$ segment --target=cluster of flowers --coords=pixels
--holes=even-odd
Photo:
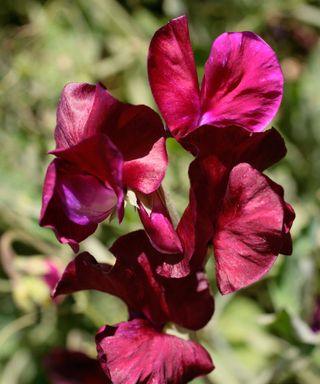
[[[41,225],[53,229],[59,241],[68,244],[78,253],[80,243],[96,230],[98,224],[115,213],[121,223],[128,189],[135,194],[137,209],[144,229],[121,236],[110,248],[117,260],[114,266],[99,263],[87,252],[81,253],[69,263],[53,292],[53,297],[87,289],[95,289],[121,298],[128,306],[128,321],[102,327],[96,336],[98,359],[105,375],[104,381],[116,384],[155,383],[185,383],[212,370],[213,364],[207,351],[195,341],[181,339],[164,332],[165,326],[171,322],[190,330],[197,330],[205,326],[214,313],[214,301],[204,268],[207,260],[208,246],[213,246],[217,285],[222,294],[233,292],[258,280],[270,269],[279,253],[290,254],[292,249],[290,230],[294,216],[293,208],[284,201],[283,188],[261,172],[283,158],[286,152],[283,139],[275,128],[262,132],[277,112],[283,93],[283,75],[274,51],[259,37],[251,32],[221,34],[213,43],[209,58],[205,65],[202,83],[199,87],[195,63],[190,43],[187,17],[178,17],[157,31],[151,42],[148,59],[149,82],[156,102],[166,124],[164,129],[160,116],[146,106],[125,104],[117,100],[101,85],[69,84],[63,90],[57,113],[55,158],[48,167],[44,185]],[[189,167],[190,190],[189,203],[176,227],[173,223],[161,185],[168,163],[165,143],[167,137],[172,137],[195,157]]]

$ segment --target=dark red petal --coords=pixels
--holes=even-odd
[[[240,126],[252,132],[262,131],[272,119],[278,110],[283,95],[283,77],[278,59],[270,46],[258,36],[251,32],[237,32],[233,33],[224,33],[215,40],[212,46],[209,58],[205,66],[205,72],[201,88],[201,120],[199,125],[210,124],[220,127],[235,125]]]
[[[197,187],[194,182],[190,189],[190,195],[189,204],[184,213],[177,227],[177,232],[184,247],[184,261],[188,260],[189,267],[191,271],[197,270],[204,267],[206,260],[208,249],[208,245],[211,240],[213,233],[213,227],[208,214],[209,207],[207,203],[207,195],[197,192],[197,197],[195,191]],[[189,170],[190,180],[196,180],[191,176],[192,171],[190,166]],[[205,185],[201,192],[206,192]]]
[[[170,313],[169,319],[186,328],[196,330],[203,328],[211,318],[214,312],[214,300],[212,296],[209,282],[206,274],[202,271],[200,271],[191,273],[188,277],[176,279],[172,278],[167,279],[163,282],[166,292],[166,300],[168,304]]]
[[[70,262],[65,269],[52,294],[55,297],[62,294],[70,294],[81,290],[94,289],[104,291],[113,294],[117,291],[109,274],[112,268],[112,265],[99,263],[87,252],[83,252]],[[123,284],[120,281],[119,284]]]
[[[124,184],[132,189],[146,194],[150,194],[160,187],[162,181],[165,175],[168,161],[164,138],[160,138],[145,156],[124,162],[123,173]]]
[[[295,218],[295,213],[293,207],[288,203],[284,200],[284,190],[281,186],[274,182],[270,180],[269,179],[269,183],[271,187],[282,199],[282,203],[284,212],[283,231],[283,243],[279,253],[281,253],[287,255],[291,255],[292,251],[292,241],[290,232],[293,222]]]
[[[121,103],[117,100],[117,108],[115,108],[102,129],[103,133],[109,137],[123,155],[124,160],[129,162],[133,160],[147,157],[152,152],[154,146],[165,134],[164,128],[161,120],[158,114],[148,107],[143,105],[136,106],[128,104]],[[164,145],[163,141],[160,142]]]
[[[143,231],[137,231],[121,237],[115,243],[111,249],[118,260],[113,268],[109,265],[97,263],[95,259],[87,253],[83,253],[69,263],[53,294],[55,297],[61,294],[65,294],[87,289],[96,289],[119,297],[126,303],[131,311],[142,314],[158,327],[169,321],[172,321],[186,328],[193,329],[202,328],[212,316],[214,308],[214,303],[207,278],[202,271],[198,271],[185,278],[177,279],[167,279],[157,274],[156,270],[157,264],[162,261],[163,255],[157,252],[151,245]]]
[[[114,326],[105,326],[100,329],[96,337],[97,349],[100,363],[105,373],[109,377],[113,384],[127,384],[130,377],[130,384],[182,384],[188,382],[198,376],[207,374],[214,369],[211,358],[205,349],[199,344],[192,341],[183,340],[174,336],[162,333],[153,328],[147,320],[137,319],[129,322],[121,323]]]
[[[57,149],[67,148],[76,144],[89,137],[101,132],[102,128],[110,113],[115,107],[118,101],[111,96],[101,85],[94,85],[83,83],[70,83],[65,86],[62,92],[57,111],[57,124],[55,134]]]
[[[200,107],[199,87],[198,82],[195,63],[189,38],[188,23],[186,16],[182,16],[171,21],[155,33],[150,45],[148,59],[148,68],[149,80],[153,94],[160,111],[173,135],[177,138],[180,138],[198,126]]]
[[[178,235],[174,227],[166,205],[165,197],[161,188],[150,195],[146,196],[139,196],[143,200],[149,200],[147,201],[138,201],[139,207],[138,211],[142,223],[148,236],[150,241],[155,249],[156,249],[160,252],[172,254],[179,253],[183,253],[182,245]],[[144,206],[144,202],[151,211],[149,215]]]
[[[111,249],[116,258],[123,263],[126,262],[131,268],[135,261],[135,273],[140,272],[140,280],[145,279],[141,290],[148,291],[145,287],[150,286],[149,292],[144,292],[146,304],[142,312],[146,314],[152,306],[159,311],[159,305],[161,306],[162,316],[166,316],[166,321],[172,321],[186,328],[193,329],[197,329],[201,328],[208,322],[212,315],[214,310],[214,302],[208,281],[201,269],[182,278],[166,278],[161,276],[156,272],[158,265],[162,264],[165,257],[168,260],[172,259],[172,264],[177,264],[177,260],[181,258],[181,255],[165,255],[156,251],[151,245],[146,235],[143,231],[136,231],[120,238],[115,242]],[[151,312],[148,317],[155,324],[159,323]]]
[[[97,223],[89,223],[86,225],[81,225],[74,222],[69,218],[65,210],[65,208],[57,188],[60,182],[59,177],[59,172],[61,168],[61,160],[56,159],[49,165],[44,182],[42,203],[42,207],[40,217],[40,225],[44,227],[51,228],[55,233],[60,242],[69,244],[76,253],[79,249],[79,243],[93,233],[97,227]]]
[[[280,134],[273,128],[264,132],[251,133],[244,129],[239,127],[227,127],[223,129],[208,125],[201,127],[181,140],[181,144],[183,145],[195,155],[202,158],[206,158],[209,156],[213,156],[219,159],[222,164],[230,169],[238,163],[245,162],[250,164],[257,169],[262,171],[274,164],[286,155],[286,149],[284,141]]]
[[[123,160],[121,154],[115,146],[106,135],[100,134],[86,139],[82,141],[78,144],[66,149],[52,151],[51,153],[71,164],[82,173],[87,173],[101,181],[108,188],[112,188],[117,196],[118,201],[117,204],[119,220],[121,220],[123,216],[123,206],[124,194],[122,180]]]
[[[249,285],[261,278],[272,266],[281,248],[283,241],[283,234],[284,212],[282,196],[275,192],[271,186],[272,181],[247,164],[243,163],[234,167],[230,174],[227,190],[223,200],[222,208],[219,216],[213,241],[216,264],[217,281],[219,290],[224,294],[232,292]]]
[[[50,379],[50,383],[55,384],[74,384],[78,383],[85,384],[113,384],[104,373],[98,361],[89,357],[81,352],[59,349],[55,349],[48,354],[45,358],[44,365]]]

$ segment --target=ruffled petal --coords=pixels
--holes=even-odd
[[[227,190],[223,200],[222,208],[219,216],[213,241],[216,264],[217,281],[219,289],[223,294],[232,292],[249,285],[261,278],[272,266],[283,244],[284,209],[282,196],[275,192],[271,186],[272,182],[249,165],[242,163],[233,168],[230,174]]]
[[[100,329],[96,337],[97,350],[101,366],[113,384],[150,384],[154,383],[161,384],[180,384],[188,382],[196,377],[207,374],[214,369],[212,361],[206,350],[199,344],[192,341],[183,340],[174,336],[162,333],[153,328],[148,321],[140,319],[130,321],[118,324],[114,326],[105,326]]]
[[[77,383],[86,384],[113,384],[104,373],[98,361],[89,357],[81,352],[59,349],[55,349],[47,355],[44,361],[44,365],[49,378],[50,378],[50,383],[55,384],[73,384]]]
[[[201,329],[210,319],[214,310],[214,303],[209,284],[205,274],[200,270],[184,278],[178,279],[169,279],[162,277],[156,272],[157,266],[163,259],[163,255],[157,252],[151,245],[147,237],[143,231],[137,231],[121,237],[115,243],[111,249],[117,259],[115,267],[105,264],[99,264],[89,253],[82,253],[70,262],[53,292],[54,297],[65,294],[87,289],[94,289],[114,295],[122,299],[128,306],[130,312],[146,317],[156,326],[161,327],[168,321],[172,321],[186,328],[193,329]]]
[[[205,72],[201,88],[201,119],[199,125],[210,124],[222,128],[233,125],[240,126],[252,132],[262,131],[272,119],[278,110],[283,95],[283,77],[279,62],[272,48],[258,36],[251,32],[237,32],[233,33],[225,33],[218,37],[213,43],[209,58],[205,66]]]
[[[155,33],[150,45],[148,59],[148,68],[149,80],[155,100],[171,132],[176,138],[180,138],[198,126],[200,107],[199,89],[195,63],[189,38],[188,23],[186,16],[175,18]]]
[[[49,165],[44,182],[41,213],[40,216],[40,225],[44,227],[51,228],[55,233],[59,241],[64,244],[66,243],[70,245],[76,253],[79,249],[79,243],[90,235],[97,229],[97,222],[89,222],[85,225],[82,225],[71,220],[68,215],[65,204],[61,199],[61,196],[59,192],[59,187],[61,184],[60,175],[64,167],[63,161],[56,159]]]

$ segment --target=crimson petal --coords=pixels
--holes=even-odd
[[[272,181],[247,164],[243,163],[238,165],[231,171],[227,189],[220,214],[218,218],[216,230],[213,241],[216,263],[217,282],[220,291],[224,294],[229,293],[249,285],[261,278],[271,267],[281,249],[283,241],[284,206],[282,196],[275,192],[271,185]]]
[[[210,124],[219,127],[226,127],[232,125],[240,126],[253,132],[262,131],[272,119],[278,110],[283,95],[283,77],[279,62],[271,47],[257,35],[251,32],[222,33],[213,43],[208,61],[205,66],[205,72],[201,88],[201,120],[199,125]]]
[[[195,63],[189,38],[188,23],[186,16],[182,16],[171,21],[155,33],[150,45],[148,59],[148,68],[149,80],[154,97],[159,108],[168,126],[172,133],[176,138],[180,138],[198,126],[199,115],[200,111],[200,103],[199,88]]]
[[[101,366],[113,384],[150,384],[154,383],[161,384],[182,384],[188,382],[196,377],[207,374],[214,369],[211,358],[205,349],[199,344],[192,341],[186,341],[174,336],[162,333],[153,328],[148,321],[141,319],[136,319],[131,321],[118,324],[114,326],[105,326],[100,329],[96,337],[97,349]]]

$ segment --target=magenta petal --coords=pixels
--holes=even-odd
[[[196,377],[207,374],[214,369],[211,358],[205,349],[199,344],[192,341],[186,341],[171,335],[162,333],[153,328],[146,320],[137,319],[129,322],[121,323],[114,326],[105,326],[101,328],[96,336],[97,349],[100,363],[104,371],[113,384],[151,384],[155,383],[160,384],[180,384],[188,382]]]
[[[224,33],[214,41],[209,58],[205,66],[205,73],[201,88],[201,120],[199,125],[210,124],[220,127],[235,125],[240,126],[253,132],[262,131],[272,119],[278,110],[283,95],[283,77],[278,59],[270,46],[258,36],[251,32],[236,32],[234,33]]]
[[[217,281],[220,292],[224,294],[232,292],[249,285],[261,278],[271,268],[280,250],[283,240],[283,233],[284,211],[282,197],[274,191],[270,185],[270,180],[247,164],[243,163],[237,166],[231,171],[228,185],[219,217],[213,241],[216,264]]]
[[[138,201],[139,207],[138,211],[142,223],[148,236],[150,241],[157,251],[170,254],[182,253],[183,249],[178,235],[171,221],[170,215],[167,209],[164,196],[160,190],[148,196],[148,200],[150,200],[150,206],[151,212],[149,216],[142,202]]]
[[[123,216],[123,206],[124,194],[122,180],[123,159],[121,154],[115,146],[106,135],[100,134],[91,137],[82,141],[78,144],[67,149],[51,151],[51,153],[64,160],[72,164],[75,168],[80,170],[83,173],[87,173],[98,179],[105,184],[106,188],[113,189],[117,197],[118,218],[121,220]]]
[[[93,233],[97,227],[97,223],[93,222],[90,222],[86,225],[81,225],[71,220],[67,215],[64,203],[61,199],[58,189],[60,182],[59,177],[61,166],[61,160],[56,159],[49,165],[44,182],[42,205],[40,217],[40,225],[52,229],[60,242],[69,244],[76,253],[79,249],[79,243]]]
[[[93,359],[81,352],[59,349],[55,349],[48,354],[45,358],[44,365],[50,379],[50,384],[74,384],[78,383],[85,384],[112,384],[102,370],[98,360]]]
[[[160,187],[160,185],[165,175],[168,161],[164,138],[160,138],[153,146],[150,150],[150,152],[143,157],[124,162],[123,175],[124,183],[130,188],[146,194],[150,194]]]
[[[167,124],[173,135],[178,139],[197,127],[200,113],[199,89],[195,63],[189,38],[188,23],[186,16],[182,16],[171,21],[155,33],[150,45],[148,59],[148,68],[149,80],[154,97],[159,108]]]
[[[82,253],[70,262],[53,292],[54,297],[65,294],[87,289],[95,289],[120,297],[128,306],[129,310],[135,313],[142,314],[157,326],[163,326],[167,321],[172,321],[186,328],[193,329],[202,328],[210,319],[214,310],[214,303],[207,278],[202,271],[198,271],[185,278],[177,279],[166,279],[157,274],[156,269],[157,263],[161,262],[163,256],[153,249],[149,241],[143,231],[137,231],[121,237],[115,243],[111,249],[117,259],[115,266],[100,264],[88,253]]]

